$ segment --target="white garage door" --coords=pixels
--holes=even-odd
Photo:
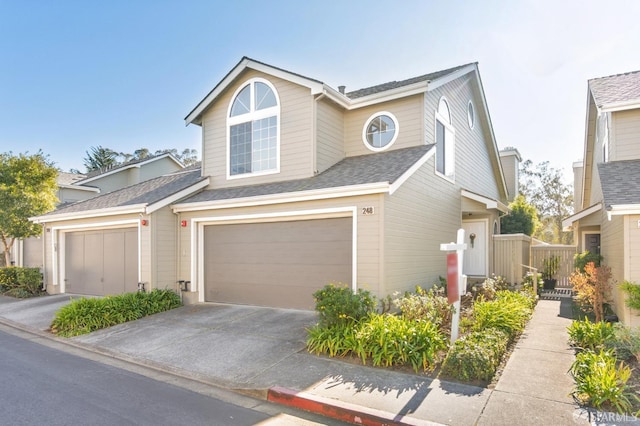
[[[351,285],[352,277],[352,218],[332,218],[281,222],[220,225],[206,226],[204,232],[205,253],[204,258],[205,300],[209,301],[302,309],[314,309],[312,293],[331,282],[340,282]]]
[[[137,291],[138,275],[138,233],[136,228],[126,228],[95,231],[88,231],[67,233],[65,237],[65,291],[69,293],[93,295],[100,295],[117,294]]]

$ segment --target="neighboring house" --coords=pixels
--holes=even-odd
[[[603,255],[605,264],[611,267],[614,281],[620,283],[626,280],[640,283],[640,71],[589,80],[588,85],[584,155],[582,162],[574,163],[574,214],[563,221],[565,229],[574,231],[574,238],[580,252],[586,250]],[[612,289],[614,302],[612,306],[621,320],[632,325],[640,325],[640,320],[624,303],[625,295],[614,285]]]
[[[87,174],[79,174],[59,172],[57,197],[59,201],[57,208],[88,199],[165,174],[181,170],[184,168],[181,162],[169,153],[152,156],[143,159],[133,160],[104,171],[94,171]],[[43,268],[43,244],[40,236],[16,241],[12,253],[12,258],[17,266],[35,267]]]
[[[177,220],[168,205],[201,189],[208,184],[208,179],[202,177],[199,169],[185,171],[179,171],[152,179],[83,201],[62,206],[53,212],[31,219],[45,228],[45,259],[44,280],[49,294],[66,293],[102,295],[136,291],[140,282],[148,288],[174,288],[176,272],[175,256],[178,251],[176,235]]]
[[[446,274],[446,253],[440,251],[440,244],[455,240],[458,228],[466,228],[469,248],[465,254],[464,272],[473,277],[487,277],[492,271],[491,235],[499,233],[499,216],[507,211],[508,193],[477,65],[473,63],[401,81],[396,81],[351,92],[334,89],[317,80],[244,57],[186,117],[186,123],[202,126],[202,174],[210,179],[207,189],[172,206],[183,226],[179,228],[178,279],[190,281],[191,301],[210,301],[308,309],[314,308],[312,293],[330,282],[366,289],[380,297],[436,283]]]

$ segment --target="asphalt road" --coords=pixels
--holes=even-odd
[[[253,425],[264,421],[275,424],[266,420],[273,417],[266,412],[244,407],[129,371],[82,357],[0,331],[0,422],[4,425],[173,425]]]

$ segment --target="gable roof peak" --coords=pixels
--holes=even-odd
[[[640,107],[640,70],[591,79],[588,82],[588,87],[595,104],[599,109],[610,110],[612,111],[636,108]]]

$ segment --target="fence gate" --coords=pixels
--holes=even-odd
[[[569,278],[574,269],[574,257],[577,252],[577,246],[557,245],[535,245],[531,247],[531,265],[537,268],[539,273],[544,271],[544,261],[557,255],[558,261],[558,270],[555,276],[557,280],[556,288],[572,288],[569,282]]]

